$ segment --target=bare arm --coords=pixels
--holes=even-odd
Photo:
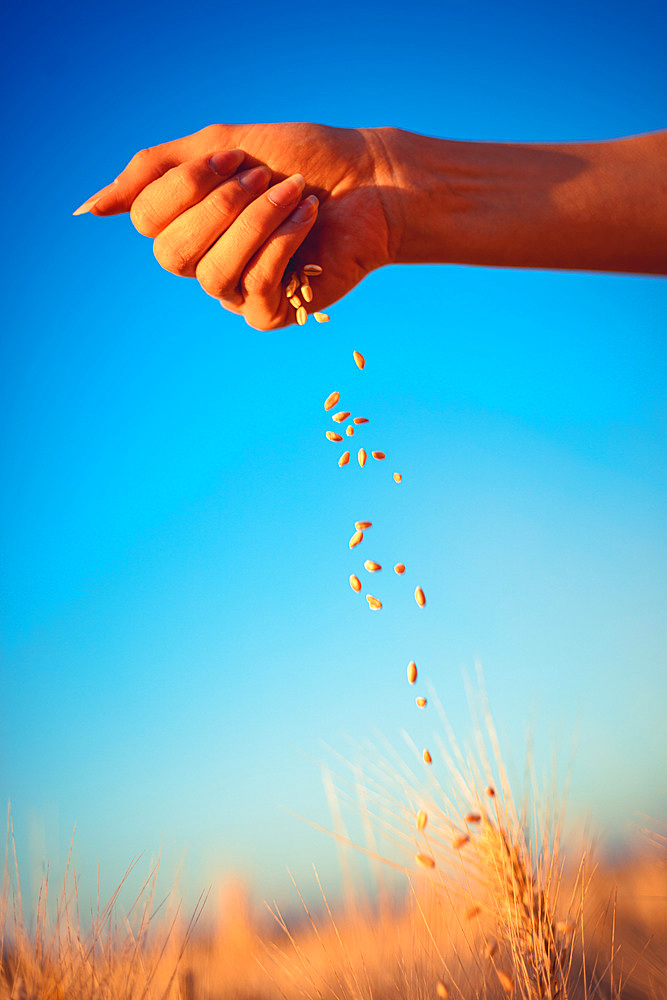
[[[154,255],[167,271],[197,279],[205,291],[257,329],[275,329],[295,320],[283,291],[287,273],[308,262],[320,264],[325,271],[313,286],[312,310],[321,310],[345,295],[372,270],[388,264],[432,262],[508,267],[667,274],[667,132],[603,142],[570,144],[514,144],[461,142],[427,137],[395,129],[341,129],[305,123],[210,126],[195,134],[138,152],[118,178],[78,209],[102,216],[129,211],[137,231],[154,239]]]
[[[389,181],[386,198],[392,231],[397,234],[395,258],[397,262],[442,262],[509,267],[569,269],[667,274],[667,132],[605,142],[570,144],[512,144],[459,142],[434,139],[392,129],[379,129],[374,135],[384,148]]]

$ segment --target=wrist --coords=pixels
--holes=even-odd
[[[388,242],[391,258],[387,263],[460,263],[466,255],[464,218],[474,213],[475,201],[471,194],[469,176],[473,165],[465,163],[463,148],[474,144],[438,139],[394,128],[369,129],[369,141],[373,149],[376,166],[376,180],[383,205],[390,237]]]

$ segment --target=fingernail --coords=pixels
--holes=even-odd
[[[278,207],[284,208],[288,207],[296,201],[300,196],[305,184],[305,179],[302,175],[297,173],[276,185],[269,192],[268,197],[271,202]]]
[[[100,194],[98,193],[86,201],[78,208],[73,212],[73,216],[77,216],[85,213],[89,211],[94,205],[100,196]]]
[[[222,176],[227,176],[235,171],[243,160],[245,155],[241,149],[235,149],[216,153],[209,159],[208,164],[212,171]]]
[[[319,200],[315,195],[311,195],[301,203],[297,209],[291,214],[291,221],[301,223],[306,221],[311,218],[319,204]]]
[[[237,179],[244,189],[255,196],[265,190],[269,182],[270,174],[267,167],[259,166],[245,171],[238,175]]]

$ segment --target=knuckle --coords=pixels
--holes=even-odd
[[[267,235],[262,229],[260,225],[247,213],[242,213],[237,220],[238,231],[240,240],[245,243],[251,244],[260,240],[263,241]]]
[[[196,278],[204,291],[215,298],[232,299],[235,288],[236,282],[226,274],[217,263],[209,261],[205,257],[198,263],[195,273]]]
[[[237,200],[234,195],[238,193],[232,190],[231,186],[223,184],[212,190],[205,200],[204,205],[207,212],[216,222],[222,220],[231,221],[231,216],[235,215],[234,205]]]
[[[133,167],[133,168],[145,166],[147,162],[149,162],[152,157],[151,149],[147,148],[143,148],[134,154],[127,167]]]
[[[246,314],[245,318],[247,325],[260,332],[269,332],[287,325],[286,321],[278,319],[274,317],[269,317],[247,316]]]
[[[267,271],[259,265],[256,265],[247,271],[243,279],[243,285],[247,293],[261,297],[265,297],[274,289],[275,285]]]
[[[153,245],[153,252],[156,259],[162,268],[168,272],[183,276],[189,276],[192,272],[191,263],[178,246],[177,246],[167,237],[162,235],[155,238]]]
[[[130,216],[132,223],[139,233],[145,236],[154,237],[160,232],[155,210],[146,194],[141,193],[133,202],[130,209]]]

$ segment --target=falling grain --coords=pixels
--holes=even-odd
[[[468,823],[479,823],[481,820],[481,815],[477,813],[467,813],[464,820]]]
[[[357,576],[353,574],[349,577],[350,586],[356,593],[360,592],[362,586],[361,582]]]
[[[363,531],[356,531],[352,536],[349,542],[349,548],[351,549],[360,543],[363,539]]]
[[[365,450],[361,448],[358,453],[358,460],[360,467],[364,468],[367,458],[367,454]]]
[[[341,456],[338,462],[340,468],[348,464],[350,460],[350,451],[345,451]]]
[[[455,850],[460,850],[464,846],[470,841],[470,836],[463,834],[455,838],[452,845]]]
[[[425,708],[427,704],[427,699],[424,697],[417,697],[416,700],[416,705],[421,709]]]
[[[338,403],[340,399],[340,393],[334,390],[327,398],[324,403],[324,409],[328,411],[334,407]]]
[[[346,429],[346,432],[347,436],[353,436],[355,432],[354,433],[354,428],[352,425],[348,425]]]
[[[313,313],[316,322],[320,323],[324,323],[329,322],[329,317],[327,313],[317,311]]]
[[[355,529],[363,531],[368,529],[372,527],[372,522],[368,521],[356,521],[355,524]]]
[[[415,859],[417,863],[426,868],[431,869],[435,868],[435,860],[430,856],[419,853],[415,855]]]
[[[353,423],[357,425],[364,424],[369,422],[369,419],[364,417],[357,417],[353,418]]]
[[[417,828],[420,832],[423,831],[427,823],[427,814],[421,809],[417,814],[416,818],[416,822]]]
[[[372,451],[372,457],[377,460],[384,460],[386,456],[384,452],[380,451]]]
[[[498,952],[498,942],[494,939],[492,939],[487,942],[484,951],[486,959],[490,959]]]
[[[491,798],[494,798],[496,794],[495,789],[493,786],[488,786],[486,789],[486,795]]]
[[[466,915],[466,920],[471,920],[478,916],[482,911],[481,907],[475,904],[467,910]]]
[[[370,609],[374,610],[378,610],[382,608],[382,604],[381,601],[371,595],[367,595],[366,599],[369,605]]]
[[[397,563],[394,567],[394,570],[396,574],[401,575],[405,573],[405,565],[401,563]]]
[[[336,422],[340,423],[346,420],[350,415],[350,411],[340,411],[333,415],[332,414],[332,419]]]
[[[364,565],[365,569],[370,572],[379,572],[382,568],[381,564],[378,563],[371,560],[365,560]]]
[[[424,748],[423,755],[423,759],[426,764],[431,764],[432,762],[432,758],[428,750]]]
[[[496,972],[501,986],[505,992],[509,994],[513,993],[515,987],[513,979],[508,974],[501,970],[497,969]]]
[[[450,992],[448,988],[441,980],[436,983],[436,992],[438,997],[442,1000],[449,1000],[450,996]]]
[[[393,474],[393,478],[396,483],[400,483],[402,480],[402,475],[399,473],[394,472],[396,473]]]
[[[341,442],[344,438],[339,434],[332,431],[326,431],[326,437],[329,441],[336,442]]]
[[[353,356],[355,363],[360,370],[363,370],[365,363],[365,359],[358,351],[353,351]]]
[[[415,684],[417,677],[417,667],[415,661],[410,661],[407,668],[407,674],[408,680],[410,684]]]
[[[421,587],[417,586],[415,590],[415,599],[418,606],[422,608],[425,606],[426,600],[424,593]]]

